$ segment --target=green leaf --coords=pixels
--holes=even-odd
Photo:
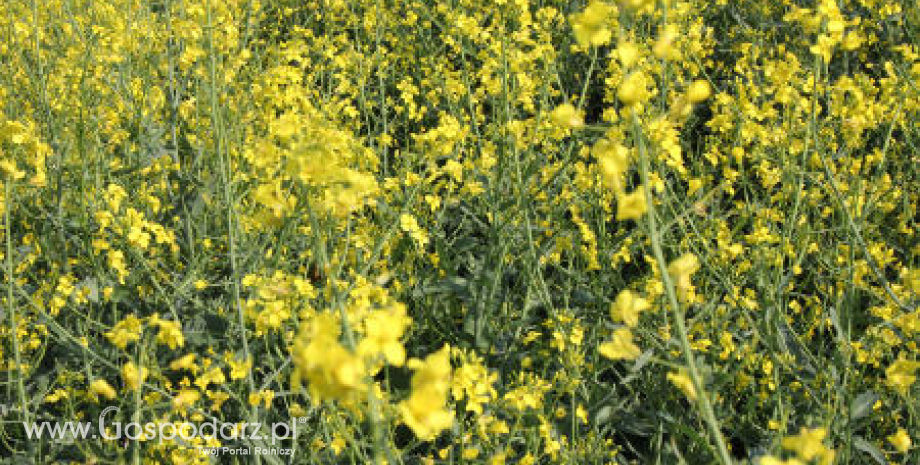
[[[879,395],[873,391],[866,391],[856,397],[851,404],[850,409],[850,418],[854,421],[865,417],[872,412],[872,407],[879,398]]]
[[[885,459],[884,455],[877,447],[860,436],[856,436],[854,439],[854,446],[861,451],[871,456],[878,464],[883,465],[887,463]]]

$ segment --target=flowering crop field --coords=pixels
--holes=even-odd
[[[800,465],[920,463],[920,266],[917,213],[920,194],[920,4],[903,0],[3,0],[0,18],[0,464],[703,464]]]

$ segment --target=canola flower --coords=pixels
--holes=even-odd
[[[170,369],[175,371],[182,370],[186,370],[194,373],[198,371],[199,367],[196,363],[197,354],[191,353],[183,356],[172,361],[169,366]]]
[[[602,0],[592,0],[581,13],[574,15],[572,19],[572,27],[576,38],[579,44],[583,48],[587,48],[591,46],[600,46],[609,42],[612,37],[609,21],[616,11],[614,6]]]
[[[625,146],[602,139],[596,143],[592,149],[598,164],[602,182],[604,186],[620,193],[624,188],[624,182],[623,178],[626,173],[629,166],[629,151]]]
[[[903,454],[907,453],[911,447],[912,443],[912,439],[905,429],[899,427],[895,434],[893,434],[887,437],[888,442],[899,452]]]
[[[554,109],[550,115],[551,120],[558,125],[567,128],[577,128],[583,126],[584,124],[583,118],[579,114],[578,110],[570,103],[566,103]]]
[[[799,458],[805,461],[810,461],[815,459],[822,464],[829,464],[834,462],[834,451],[823,444],[828,431],[824,428],[817,428],[811,429],[803,428],[798,435],[787,437],[783,439],[782,444],[785,449],[795,452]]]
[[[667,375],[667,379],[677,387],[691,400],[695,400],[697,396],[697,392],[692,382],[687,373],[683,372],[669,372]]]
[[[414,370],[412,378],[412,389],[410,397],[400,403],[398,407],[402,421],[422,440],[432,440],[439,433],[453,424],[454,412],[446,409],[450,388],[451,369],[450,364],[450,347],[445,345],[442,349],[428,356],[423,360],[413,359],[408,362],[408,367]]]
[[[617,97],[621,103],[628,107],[633,107],[647,100],[649,96],[648,83],[648,78],[641,70],[630,74],[623,79],[617,91]]]
[[[101,379],[93,381],[90,385],[90,392],[94,395],[103,397],[110,400],[117,398],[117,393],[113,387],[106,381]]]
[[[634,192],[620,194],[617,199],[617,205],[618,205],[616,217],[617,220],[636,220],[642,217],[647,211],[646,197],[641,188],[637,188]]]
[[[697,271],[700,267],[699,259],[694,254],[686,254],[671,262],[668,266],[667,272],[669,273],[674,281],[678,294],[683,300],[687,300],[693,289],[691,279],[691,275]]]
[[[886,378],[886,383],[892,388],[903,394],[906,393],[911,386],[916,380],[915,372],[920,368],[920,362],[908,360],[903,358],[898,358],[885,370]]]
[[[613,321],[626,323],[625,324],[630,327],[638,326],[640,314],[645,311],[651,309],[651,304],[644,298],[629,290],[623,290],[617,296],[615,300],[610,307],[610,314]]]
[[[292,462],[545,463],[857,463],[879,459],[909,463],[916,451],[918,306],[916,152],[920,52],[915,43],[916,2],[861,0],[774,1],[510,0],[487,2],[256,1],[8,0],[0,24],[0,324],[0,369],[8,384],[1,455],[18,462],[208,464],[199,447],[225,447],[213,436],[184,441],[79,441],[72,446],[30,439],[15,425],[37,419],[87,421],[118,405],[118,419],[169,424],[298,422],[298,436],[280,441],[297,452]]]
[[[139,367],[132,362],[127,362],[122,368],[122,377],[126,386],[131,390],[136,390],[140,389],[141,385],[146,379],[149,371],[144,367]]]
[[[356,402],[367,389],[365,367],[362,357],[354,353],[339,342],[340,330],[340,322],[330,314],[325,313],[315,317],[301,336],[301,341],[293,354],[296,370],[292,375],[294,385],[299,387],[301,378],[307,380],[312,402],[317,403],[327,399],[338,399],[348,402]]]
[[[640,348],[633,342],[633,333],[627,328],[620,328],[614,331],[611,341],[603,342],[599,347],[599,351],[603,356],[613,360],[621,360],[619,359],[631,360],[637,358],[641,352]]]

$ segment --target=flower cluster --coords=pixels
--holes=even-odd
[[[32,438],[18,425],[49,419],[86,422],[117,406],[111,422],[266,424],[297,422],[297,432],[273,445],[296,451],[291,463],[737,463],[802,465],[873,462],[909,463],[917,454],[920,323],[920,248],[917,236],[920,51],[916,39],[919,3],[888,0],[450,0],[5,0],[0,21],[0,374],[4,384],[1,456],[20,462],[211,464],[203,448],[243,446],[207,433],[190,440],[81,440],[71,444]]]

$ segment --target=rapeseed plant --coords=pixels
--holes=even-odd
[[[234,459],[205,455],[209,447],[265,447],[255,439],[63,440],[30,437],[22,422],[108,420],[187,427],[213,420],[231,425],[295,422],[298,432],[270,446],[291,449],[290,463],[912,463],[917,453],[917,351],[920,328],[916,182],[920,68],[916,4],[882,0],[749,1],[643,0],[252,1],[7,0],[0,22],[0,269],[0,362],[3,452],[13,462],[206,464]],[[275,457],[251,454],[239,462],[275,463]]]

